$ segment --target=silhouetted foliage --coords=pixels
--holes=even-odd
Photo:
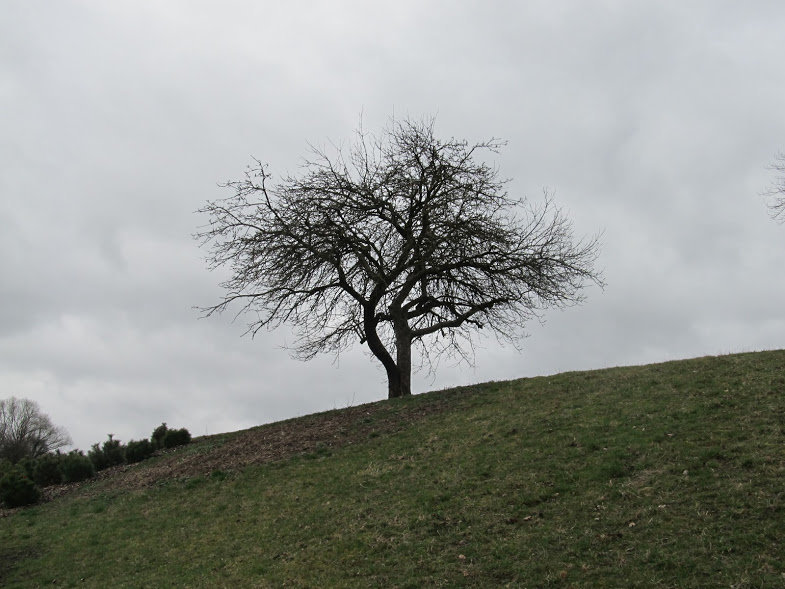
[[[191,434],[186,428],[179,429],[168,429],[163,439],[163,444],[164,448],[172,448],[174,447],[188,444],[191,440]]]
[[[164,422],[154,430],[151,436],[151,440],[155,448],[163,448],[163,441],[168,429],[166,423]]]

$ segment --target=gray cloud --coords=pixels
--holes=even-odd
[[[760,193],[772,180],[766,166],[785,143],[783,49],[784,8],[775,2],[664,2],[646,5],[617,2],[392,3],[383,5],[354,2],[256,3],[239,0],[217,4],[186,2],[100,2],[10,3],[0,24],[0,276],[0,396],[30,396],[84,448],[111,432],[124,439],[146,436],[159,421],[211,433],[383,397],[383,375],[359,346],[340,357],[296,363],[281,348],[292,336],[285,330],[242,339],[243,323],[229,315],[202,321],[192,307],[217,301],[221,274],[207,272],[192,234],[205,220],[193,213],[207,200],[224,195],[218,183],[240,177],[253,155],[267,161],[276,175],[296,170],[308,143],[348,142],[361,114],[366,128],[377,129],[390,116],[436,114],[440,133],[475,140],[497,135],[510,141],[496,161],[512,192],[537,200],[547,186],[583,235],[604,230],[602,258],[609,287],[589,290],[584,306],[545,313],[545,325],[530,324],[522,353],[480,339],[475,368],[444,363],[435,376],[418,375],[416,390],[551,372],[783,346],[785,321],[780,302],[785,290],[783,228],[769,219]]]

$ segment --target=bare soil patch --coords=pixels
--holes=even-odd
[[[236,472],[248,466],[274,462],[323,449],[331,449],[362,442],[381,434],[390,434],[403,429],[429,415],[443,411],[451,405],[446,396],[430,394],[428,402],[421,400],[383,401],[291,419],[238,432],[196,438],[187,446],[162,452],[152,459],[137,464],[114,467],[100,472],[91,480],[79,483],[49,487],[43,490],[47,501],[83,488],[89,493],[120,489],[137,489],[152,486],[166,480],[190,478],[209,475],[215,471]]]

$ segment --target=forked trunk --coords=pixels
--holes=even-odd
[[[364,318],[364,328],[367,344],[374,355],[384,366],[388,379],[388,398],[397,398],[411,395],[411,336],[407,324],[395,329],[396,343],[396,360],[392,357],[380,339],[376,331],[376,322],[372,307],[365,309]]]

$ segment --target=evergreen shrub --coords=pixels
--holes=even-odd
[[[91,459],[84,455],[82,451],[75,450],[62,457],[61,464],[61,469],[64,482],[79,482],[91,478],[95,473],[95,468]]]
[[[165,448],[172,448],[174,447],[188,444],[191,440],[191,434],[185,427],[180,429],[171,429],[167,431],[163,439],[163,444]]]
[[[163,442],[167,432],[168,431],[167,424],[164,422],[154,430],[151,436],[151,441],[156,449],[162,448],[164,447]]]
[[[64,456],[59,453],[49,453],[35,459],[31,477],[38,486],[43,487],[59,484],[63,481],[63,475],[61,466]]]
[[[109,434],[107,440],[99,447],[98,443],[94,444],[88,454],[96,470],[99,471],[117,465],[125,463],[125,447],[117,440],[113,439],[113,434]]]
[[[41,497],[41,491],[27,475],[22,467],[9,469],[0,480],[0,501],[10,508],[19,507],[33,504],[39,501]]]
[[[14,465],[8,460],[0,457],[0,479],[8,472],[14,468]]]
[[[148,458],[154,453],[155,449],[154,445],[150,440],[144,439],[145,440],[135,441],[133,440],[128,443],[125,450],[125,454],[126,460],[129,464],[139,462]]]
[[[36,463],[36,459],[27,456],[17,461],[16,466],[24,471],[28,478],[33,479],[33,475],[35,468]]]

